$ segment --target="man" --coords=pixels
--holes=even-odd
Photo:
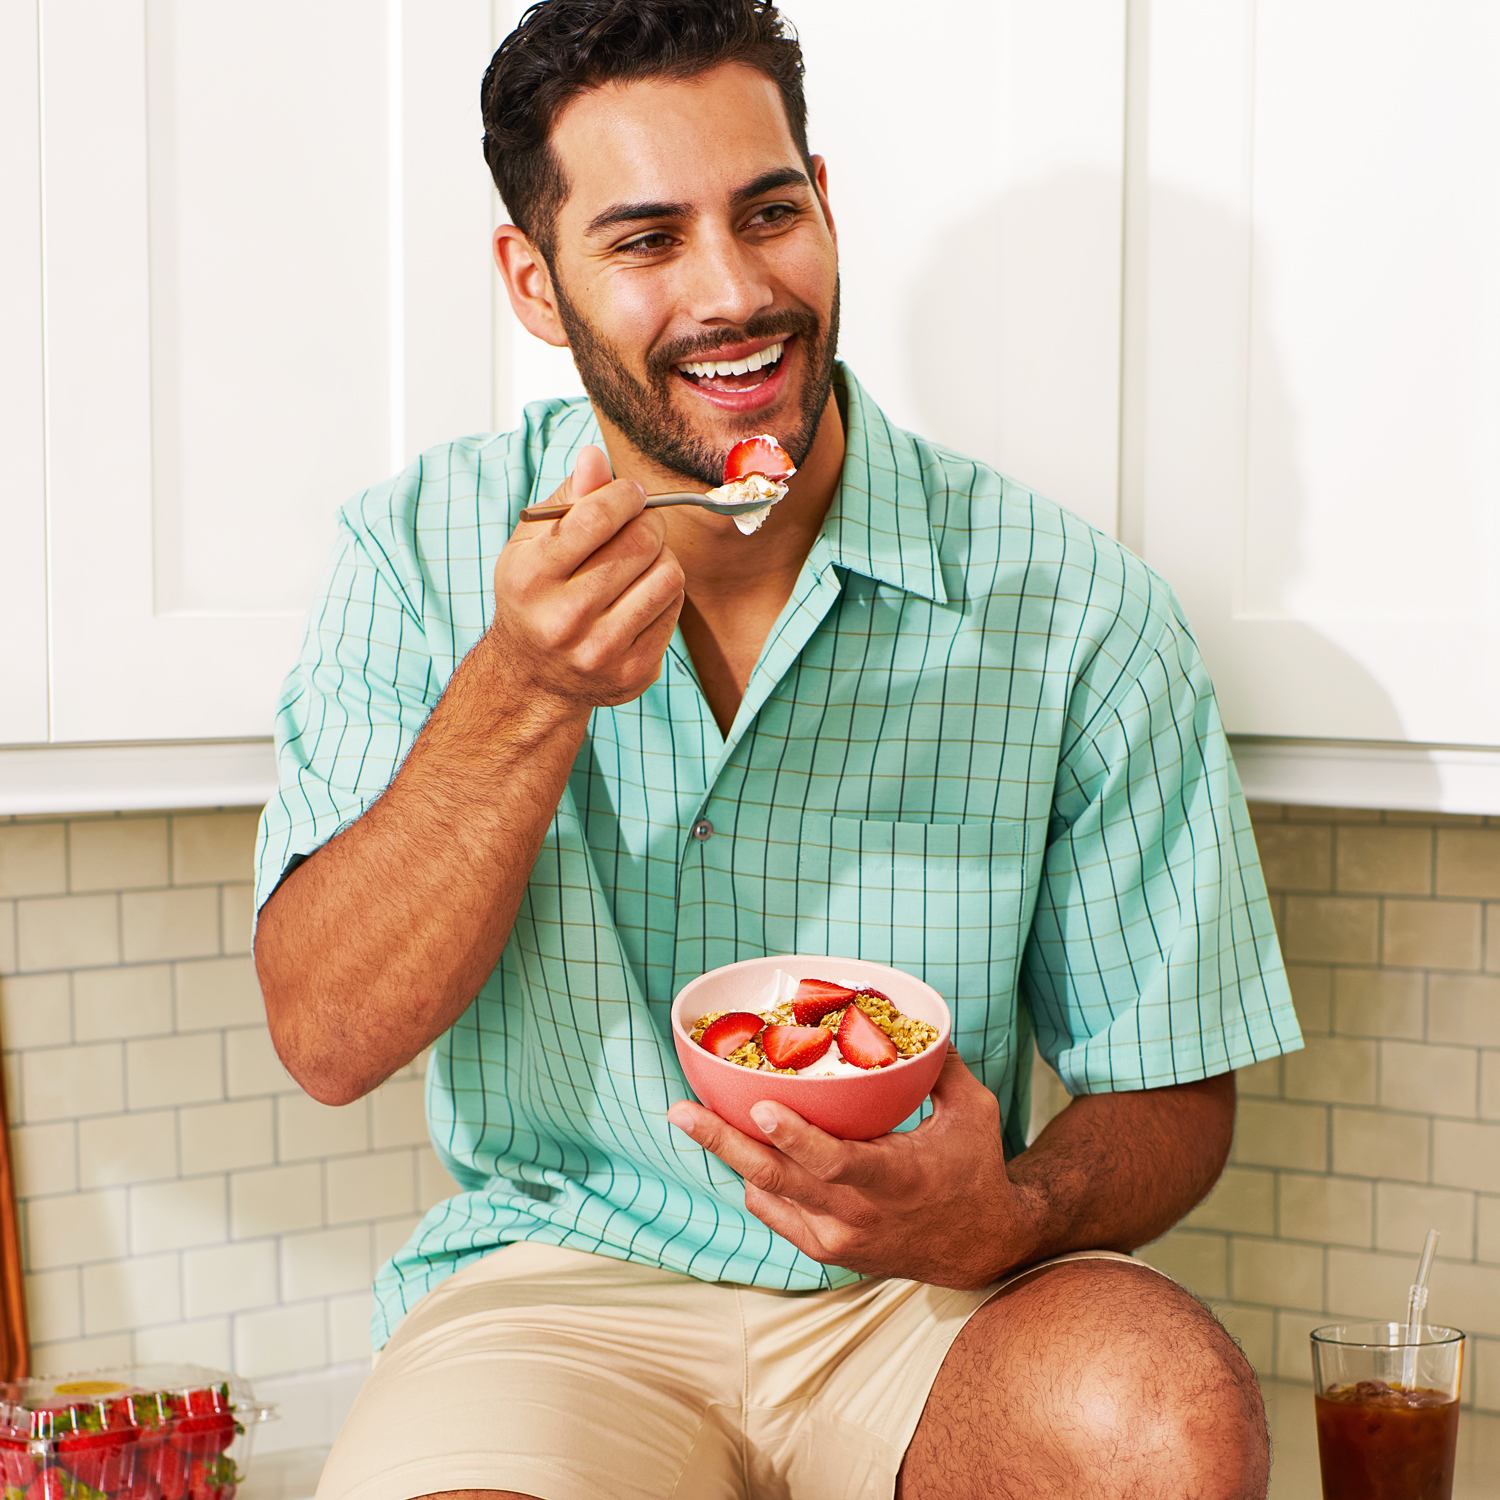
[[[495,255],[517,316],[534,335],[571,349],[591,400],[532,407],[520,433],[450,445],[345,509],[338,556],[282,705],[282,792],[263,824],[257,958],[277,1048],[305,1089],[329,1104],[355,1100],[430,1045],[429,1125],[462,1193],[434,1211],[377,1280],[377,1366],[336,1447],[319,1494],[361,1498],[473,1493],[545,1497],[1264,1495],[1268,1452],[1255,1378],[1213,1317],[1167,1278],[1122,1256],[1177,1220],[1215,1181],[1231,1140],[1234,1067],[1299,1045],[1247,823],[1206,678],[1169,593],[1138,561],[1079,521],[985,469],[892,428],[836,358],[837,246],[823,161],[807,151],[799,55],[767,0],[545,0],[502,46],[485,80],[486,153],[514,222],[495,233]],[[755,1140],[687,1100],[665,1020],[675,990],[722,962],[796,950],[878,959],[923,975],[954,1007],[953,1046],[923,1124],[869,1143],[842,1143],[768,1104]],[[789,493],[753,537],[697,508],[643,510],[645,493],[716,483],[729,446],[769,430],[799,465]],[[1022,1134],[1032,1031],[1077,1098],[1028,1149]],[[517,525],[518,510],[551,494],[574,505],[561,521]]]

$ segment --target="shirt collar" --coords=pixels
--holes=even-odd
[[[927,492],[915,439],[889,422],[842,362],[835,373],[845,392],[845,454],[840,479],[819,538],[833,564],[944,605],[949,602],[929,513]],[[814,557],[824,548],[815,544]]]

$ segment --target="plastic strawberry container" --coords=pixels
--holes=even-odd
[[[247,1383],[230,1373],[188,1365],[130,1366],[59,1377],[34,1378],[0,1386],[0,1495],[9,1500],[233,1500],[246,1472],[253,1428],[273,1414],[274,1407],[256,1401]]]

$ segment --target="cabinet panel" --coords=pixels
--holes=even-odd
[[[1181,593],[1219,687],[1230,729],[1246,734],[1500,745],[1500,698],[1480,690],[1500,652],[1500,196],[1492,165],[1500,137],[1500,101],[1491,85],[1500,56],[1500,13],[1478,0],[1419,11],[1391,2],[1350,9],[1336,0],[1263,0],[1204,7],[1187,0],[1153,0],[1145,174],[1128,188],[1145,196],[1145,233],[1127,252],[1144,282],[1143,552]]]
[[[479,74],[489,49],[489,7],[480,0],[445,7],[441,23],[409,29],[401,5],[279,0],[246,10],[135,0],[45,0],[43,8],[43,165],[47,211],[47,433],[53,539],[51,608],[56,740],[207,738],[264,734],[330,539],[335,505],[408,460],[410,444],[487,425],[489,352],[485,320],[457,314],[454,282],[485,299],[486,176],[477,149],[477,104],[454,108],[451,77]],[[427,166],[447,153],[470,167],[427,183]],[[110,121],[107,169],[101,170],[99,120]]]
[[[0,716],[0,742],[45,741],[48,731],[46,629],[46,504],[43,452],[42,358],[42,298],[38,34],[36,3],[19,0],[0,8],[0,202],[5,205],[5,232],[0,235],[0,426],[0,453],[5,454],[6,472],[0,503]]]

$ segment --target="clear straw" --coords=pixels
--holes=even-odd
[[[1428,1294],[1427,1286],[1439,1237],[1439,1230],[1429,1229],[1418,1268],[1416,1281],[1409,1288],[1407,1315],[1407,1347],[1403,1355],[1402,1385],[1409,1389],[1415,1385],[1417,1349],[1423,1323]]]

